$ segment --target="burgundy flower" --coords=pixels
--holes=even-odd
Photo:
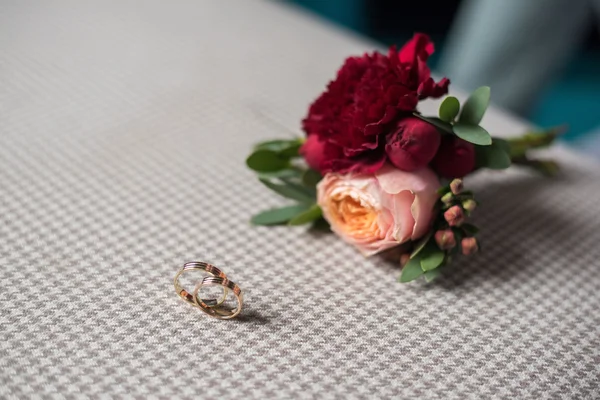
[[[389,161],[398,168],[405,171],[414,171],[427,165],[433,158],[436,154],[440,144],[441,136],[439,132],[435,126],[416,117],[408,117],[400,120],[393,131],[387,134],[385,148]]]
[[[308,136],[305,142],[300,149],[300,153],[304,158],[310,168],[320,172],[324,171],[325,162],[329,159],[333,159],[342,157],[342,153],[341,148],[321,139],[316,134],[308,135]]]
[[[442,139],[439,149],[431,164],[434,170],[441,176],[449,179],[456,178],[462,178],[475,169],[475,150],[474,145],[455,136],[451,135],[445,135]]]
[[[439,97],[447,93],[450,81],[444,77],[440,82],[436,83],[430,75],[430,70],[426,63],[429,57],[434,51],[434,46],[427,35],[420,33],[416,33],[412,39],[405,45],[396,56],[394,48],[390,49],[389,57],[393,60],[397,58],[404,67],[403,69],[408,73],[411,87],[417,87],[417,91],[420,100],[429,97]],[[407,64],[411,67],[406,68]]]
[[[386,160],[385,143],[385,136],[399,119],[414,111],[419,100],[429,97],[439,97],[447,92],[449,81],[444,79],[438,83],[434,82],[430,75],[430,71],[426,63],[428,58],[433,52],[433,45],[425,34],[417,34],[398,52],[393,46],[386,55],[376,53],[348,58],[338,72],[336,79],[330,82],[325,92],[311,105],[307,116],[303,121],[303,128],[307,135],[317,135],[320,141],[326,143],[330,150],[323,161],[321,172],[347,172],[351,171],[374,172],[383,166]]]

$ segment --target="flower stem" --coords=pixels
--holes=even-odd
[[[520,165],[532,168],[541,173],[548,176],[554,176],[558,172],[559,168],[557,163],[551,160],[534,159],[530,158],[530,150],[533,150],[548,147],[562,134],[567,130],[564,126],[560,126],[543,131],[530,132],[518,137],[512,138],[507,140],[510,147],[510,154],[511,160],[514,165]]]

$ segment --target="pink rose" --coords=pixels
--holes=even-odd
[[[428,167],[411,172],[399,170],[387,164],[374,174],[353,173],[347,174],[327,173],[317,187],[317,201],[323,212],[324,218],[330,223],[332,230],[349,243],[357,247],[366,257],[411,240],[415,240],[427,233],[431,226],[434,206],[439,196],[436,192],[440,185],[436,175]]]

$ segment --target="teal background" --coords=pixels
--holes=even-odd
[[[600,135],[600,56],[598,52],[582,50],[570,63],[559,79],[549,85],[543,93],[540,101],[535,108],[529,119],[539,126],[546,127],[557,125],[567,124],[569,129],[564,139],[568,141],[579,141],[594,132]],[[409,35],[403,36],[385,37],[370,35],[366,27],[364,4],[364,0],[289,0],[343,26],[369,36],[386,44],[402,43],[408,39]],[[444,37],[439,35],[433,35],[439,55],[444,50]],[[434,56],[430,62],[435,69],[438,58]]]

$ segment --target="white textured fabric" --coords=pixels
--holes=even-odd
[[[600,368],[600,169],[559,148],[552,153],[564,164],[563,177],[552,181],[521,171],[482,174],[468,181],[482,203],[475,220],[482,227],[483,254],[456,262],[436,283],[398,284],[399,267],[377,258],[366,259],[332,235],[310,234],[303,229],[251,227],[247,221],[253,213],[284,202],[261,186],[243,164],[252,142],[296,133],[308,103],[316,96],[346,56],[369,50],[373,45],[280,4],[254,1],[1,1],[0,5],[0,398],[94,398],[98,397],[265,398],[600,398]],[[206,260],[221,267],[245,290],[246,304],[241,318],[233,321],[213,320],[177,298],[170,281],[185,260]],[[495,133],[517,133],[527,126],[494,109],[486,116],[486,126]]]

